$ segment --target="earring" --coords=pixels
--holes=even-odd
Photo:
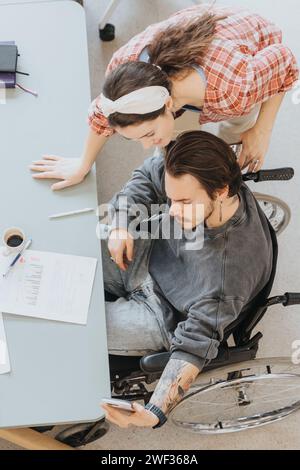
[[[222,222],[222,206],[223,202],[221,199],[219,207],[219,222]]]

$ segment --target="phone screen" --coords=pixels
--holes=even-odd
[[[111,406],[122,409],[128,411],[134,411],[134,409],[132,407],[132,406],[131,402],[123,400],[113,399],[102,399],[102,402]]]

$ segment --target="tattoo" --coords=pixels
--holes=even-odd
[[[192,364],[178,359],[170,359],[159,381],[151,398],[150,402],[158,406],[167,415],[183,398],[185,393],[187,392],[199,373],[199,369]]]

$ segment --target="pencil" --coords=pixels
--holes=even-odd
[[[20,258],[24,252],[31,244],[32,243],[32,239],[29,239],[26,244],[24,248],[18,253],[9,266],[7,270],[3,275],[3,277],[6,277],[7,275]]]
[[[91,208],[83,208],[85,209],[81,209],[67,212],[55,214],[49,216],[49,219],[59,218],[63,217],[68,216],[79,214],[92,211],[95,209]]]

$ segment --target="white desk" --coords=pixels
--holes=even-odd
[[[0,234],[8,226],[21,226],[33,239],[32,249],[43,250],[97,257],[99,259],[90,307],[87,326],[72,325],[4,314],[4,319],[12,370],[9,374],[0,375],[0,428],[21,427],[97,420],[103,416],[99,405],[101,397],[110,395],[100,245],[95,234],[97,219],[92,213],[52,221],[48,220],[48,214],[86,207],[97,207],[95,172],[88,176],[83,184],[60,192],[53,192],[49,189],[51,182],[33,180],[28,169],[29,163],[46,153],[70,156],[80,156],[87,129],[86,119],[90,98],[87,45],[84,10],[73,1],[47,2],[0,6],[0,41],[15,40],[20,52],[18,69],[31,73],[29,77],[18,76],[18,80],[23,85],[39,92],[38,98],[18,90],[7,90],[7,103],[0,105],[0,145],[1,161],[0,184]]]

